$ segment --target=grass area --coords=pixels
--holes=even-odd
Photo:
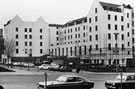
[[[12,70],[7,68],[0,67],[0,72],[16,72]]]

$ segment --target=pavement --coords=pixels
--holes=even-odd
[[[14,71],[16,72],[0,72],[0,75],[44,75],[45,70],[44,72],[44,70],[41,71],[37,69],[39,68],[35,69],[30,68],[29,70],[26,68],[15,67],[13,68],[8,68]],[[105,74],[103,75],[108,74],[106,75],[111,74],[116,74],[116,72],[94,72],[84,71],[80,71],[80,74],[88,73],[95,74]],[[76,73],[74,69],[72,73],[71,71],[70,73],[75,74]],[[55,72],[54,70],[53,72]]]

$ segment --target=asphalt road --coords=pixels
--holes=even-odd
[[[44,81],[44,76],[42,75],[17,75],[19,76],[12,75],[8,76],[2,75],[0,77],[0,84],[4,86],[4,89],[37,89],[37,82],[42,81]],[[106,80],[115,78],[117,76],[114,74],[97,74],[89,73],[85,73],[81,72],[83,73],[78,74],[85,77],[93,81],[94,81],[95,85],[93,89],[107,89],[104,86],[104,81]],[[78,73],[73,73],[57,72],[47,71],[48,75],[48,80],[54,80],[59,76],[63,74],[76,74]]]

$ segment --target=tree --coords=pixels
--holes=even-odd
[[[9,39],[5,40],[5,44],[4,42],[5,48],[5,54],[7,57],[8,65],[9,63],[9,58],[13,57],[15,52],[16,48],[15,40],[11,39]]]

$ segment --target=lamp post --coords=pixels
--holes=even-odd
[[[57,46],[58,50],[58,61],[59,63],[60,52],[60,48],[58,47]]]
[[[117,60],[118,60],[117,57],[119,51],[118,47],[118,43],[117,40],[118,42],[118,37],[119,33],[114,33],[116,42],[115,50],[116,58],[116,73],[118,73],[118,67],[117,63],[118,65]]]

